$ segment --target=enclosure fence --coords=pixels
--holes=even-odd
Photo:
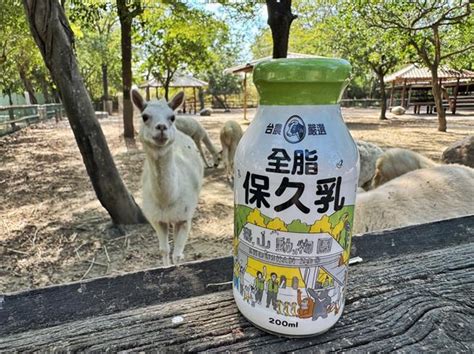
[[[62,104],[54,103],[53,104],[33,105],[22,105],[0,106],[0,137],[26,127],[31,124],[50,119],[54,117],[58,121],[62,118],[64,111]]]

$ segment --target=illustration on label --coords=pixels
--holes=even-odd
[[[320,318],[327,318],[330,313],[338,314],[343,304],[343,294],[346,282],[354,207],[352,205],[343,207],[330,215],[325,214],[319,219],[310,224],[305,223],[298,219],[287,224],[277,217],[272,219],[262,214],[259,208],[253,208],[243,205],[236,205],[234,247],[235,264],[234,269],[234,286],[244,301],[253,307],[264,307],[280,315],[315,321]]]

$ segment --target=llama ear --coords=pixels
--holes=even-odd
[[[136,107],[142,112],[146,107],[146,102],[139,92],[137,88],[135,86],[133,89],[132,87],[131,94],[132,100]]]
[[[168,104],[170,108],[174,111],[175,110],[183,103],[184,99],[184,93],[185,92],[181,91],[175,95]]]

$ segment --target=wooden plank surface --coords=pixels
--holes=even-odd
[[[297,350],[340,351],[356,350],[364,352],[398,350],[417,352],[423,351],[470,352],[474,351],[473,292],[474,280],[472,255],[474,250],[474,243],[454,247],[383,260],[364,263],[351,267],[347,301],[343,316],[332,330],[320,336],[298,339],[282,338],[262,332],[247,322],[239,313],[235,305],[230,291],[218,292],[189,299],[185,299],[72,322],[66,324],[4,336],[0,338],[0,351],[59,350],[79,351],[84,350],[104,351],[165,349],[169,351],[293,351]],[[178,316],[184,320],[179,323],[172,323]]]
[[[222,289],[218,283],[231,280],[232,259],[228,257],[207,261],[206,266],[202,268],[202,262],[192,262],[176,267],[158,268],[116,276],[104,277],[90,280],[14,293],[0,296],[0,335],[45,326],[61,323],[97,315],[111,313],[140,306],[191,297],[209,293]],[[181,286],[182,282],[188,284],[186,289]]]
[[[157,268],[116,276],[112,276],[9,294],[0,295],[0,335],[35,329],[87,318],[109,314],[125,310],[198,296],[229,288],[232,275],[232,257],[225,257],[212,260],[188,263],[177,267]],[[474,231],[474,216],[466,217],[413,226],[395,230],[391,230],[354,237],[353,242],[352,256],[360,256],[365,261],[373,261],[447,247],[472,242]],[[183,282],[188,284],[187,288],[182,287]]]

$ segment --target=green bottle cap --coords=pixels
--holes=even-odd
[[[312,105],[337,104],[341,99],[343,92],[349,81],[349,77],[351,70],[351,66],[349,62],[343,59],[333,58],[292,58],[290,59],[274,59],[258,63],[255,67],[253,73],[253,80],[259,93],[261,105]]]

